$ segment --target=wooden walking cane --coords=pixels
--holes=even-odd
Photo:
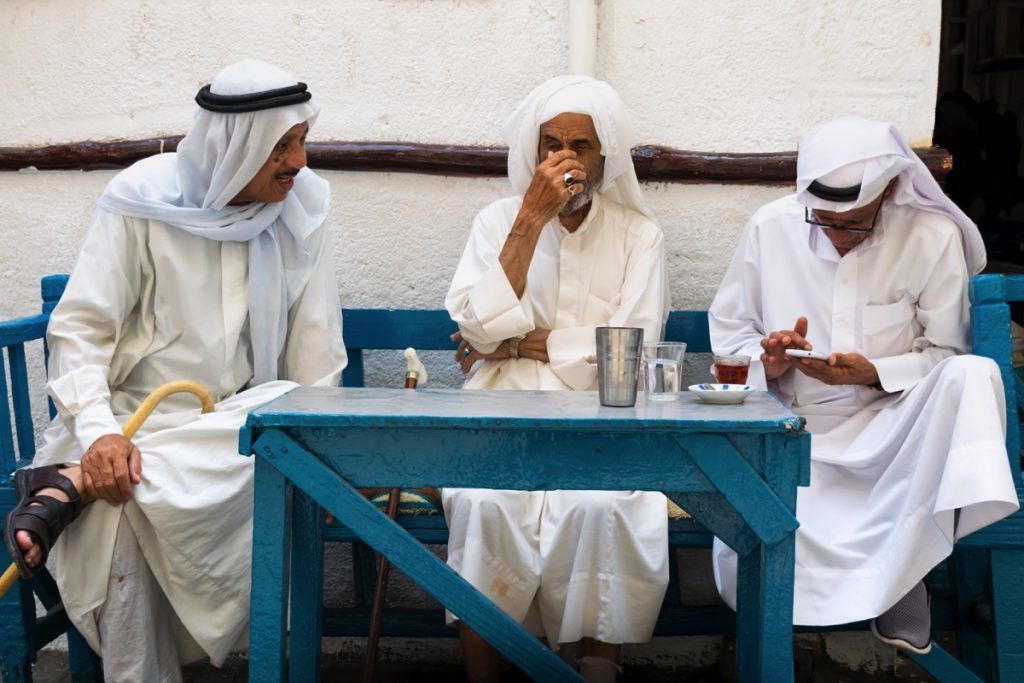
[[[123,436],[129,439],[134,435],[145,420],[162,400],[171,394],[185,392],[195,394],[200,400],[203,413],[213,412],[214,408],[214,402],[209,392],[201,383],[190,380],[180,380],[166,383],[155,390],[148,396],[130,418],[123,428]],[[20,576],[17,564],[12,562],[0,578],[0,600],[4,597]]]
[[[365,666],[362,679],[363,683],[372,683],[374,677],[384,604],[391,564],[389,560],[381,554],[379,562],[376,584],[371,609]],[[427,380],[427,371],[418,358],[414,349],[408,348],[404,351],[407,364],[407,370],[404,387],[408,389],[415,389],[420,382],[425,384]],[[401,496],[401,488],[391,488],[388,492],[387,516],[392,520],[397,519]]]

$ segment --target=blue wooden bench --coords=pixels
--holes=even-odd
[[[1020,513],[960,541],[951,560],[933,571],[927,580],[933,594],[933,622],[935,633],[955,631],[959,660],[937,646],[929,655],[913,657],[940,681],[1024,681],[1024,516]],[[67,276],[48,276],[42,280],[43,314],[0,323],[0,344],[4,349],[11,380],[9,388],[0,372],[0,386],[12,401],[0,403],[0,516],[15,503],[8,472],[32,460],[36,444],[30,413],[25,344],[42,340],[49,313],[63,291]],[[342,381],[345,386],[364,385],[364,352],[412,347],[422,350],[454,350],[449,337],[454,327],[443,310],[349,309],[344,311],[345,341],[350,360]],[[23,582],[0,603],[0,673],[5,681],[30,681],[35,652],[69,627],[51,578],[43,572],[31,582]],[[1018,406],[1024,406],[1024,384],[1012,373],[1008,301],[1024,301],[1024,278],[988,275],[975,278],[971,290],[974,352],[996,359],[1002,369],[1009,417],[1007,443],[1013,471],[1017,474],[1018,495],[1022,497]],[[353,543],[354,607],[322,610],[324,636],[361,636],[366,634],[376,569],[372,554],[344,526],[332,525],[318,531],[326,541]],[[671,562],[670,586],[656,629],[656,635],[727,634],[734,632],[734,615],[726,606],[693,607],[680,604],[675,562]],[[445,625],[441,609],[388,609],[381,628],[383,636],[452,637],[456,633]],[[687,342],[689,353],[710,352],[706,311],[672,311],[665,337]],[[402,515],[398,521],[425,544],[444,544],[448,538],[443,516]],[[71,678],[77,683],[99,680],[95,659],[80,636],[70,631]],[[670,544],[673,548],[708,547],[712,538],[698,523],[686,519],[670,521]],[[36,594],[49,612],[37,621],[31,593]],[[806,631],[861,630],[867,623],[859,623]]]

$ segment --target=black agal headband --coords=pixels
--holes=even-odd
[[[291,86],[258,92],[239,95],[223,95],[212,93],[210,84],[203,86],[199,91],[195,99],[200,107],[210,111],[222,113],[239,113],[257,111],[303,103],[309,101],[312,96],[307,90],[307,85],[301,82]]]
[[[843,203],[857,200],[860,194],[861,188],[861,184],[843,188],[830,187],[816,180],[811,182],[807,189],[809,193],[818,198],[823,200]]]

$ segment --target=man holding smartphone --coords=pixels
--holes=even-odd
[[[1004,444],[1002,385],[995,363],[970,355],[968,280],[985,266],[984,248],[976,226],[949,200],[897,130],[888,124],[845,116],[812,129],[800,140],[797,192],[762,207],[750,221],[708,314],[714,352],[753,356],[748,383],[766,385],[806,419],[812,438],[811,485],[798,491],[794,618],[796,624],[831,625],[873,618],[873,632],[885,642],[922,654],[930,649],[930,616],[923,576],[951,552],[954,541],[1017,510],[1018,505]],[[736,555],[717,540],[714,555],[716,580],[725,599],[735,606]],[[826,358],[798,357],[811,349],[825,352]]]

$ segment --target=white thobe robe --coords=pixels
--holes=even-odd
[[[129,524],[156,580],[188,635],[177,634],[183,661],[207,655],[218,665],[236,642],[245,637],[248,623],[252,521],[252,459],[238,454],[238,431],[249,411],[299,384],[335,385],[347,360],[341,336],[338,296],[325,225],[313,232],[303,245],[314,261],[309,273],[287,273],[297,294],[288,312],[289,331],[280,362],[280,380],[247,389],[253,370],[248,314],[248,243],[207,240],[156,221],[129,218],[98,210],[64,294],[52,314],[47,337],[51,354],[48,390],[58,410],[34,464],[75,463],[100,435],[122,432],[122,426],[151,390],[170,380],[191,379],[205,384],[216,402],[216,412],[200,415],[197,398],[183,393],[164,400],[132,439],[141,451],[141,482],[123,508],[96,501],[59,538],[53,553],[54,572],[70,619],[97,651],[104,649],[97,622],[107,601],[112,557],[119,524]],[[128,642],[138,634],[122,634]]]
[[[811,485],[798,491],[794,623],[812,625],[831,625],[872,618],[887,610],[950,552],[954,541],[1017,510],[1018,505],[1005,447],[1005,412],[1000,372],[991,360],[958,355],[969,352],[968,274],[958,227],[945,217],[906,206],[884,205],[873,234],[841,258],[824,232],[804,222],[804,207],[791,195],[765,206],[752,217],[709,313],[714,351],[752,356],[750,383],[765,386],[760,340],[773,330],[792,329],[799,315],[808,317],[808,340],[819,352],[858,352],[875,364],[883,391],[861,386],[828,386],[793,369],[767,385],[806,419],[812,438]],[[717,539],[714,554],[716,579],[725,600],[735,607],[735,554]]]
[[[641,642],[650,638],[667,584],[668,568],[666,499],[661,493],[564,491],[532,492],[448,489],[441,492],[449,527],[448,564],[505,611],[555,646],[587,637],[610,643]],[[520,300],[497,259],[521,205],[518,196],[493,203],[478,214],[445,304],[464,337],[485,354],[495,349],[503,340],[536,329],[552,330],[546,342],[550,363],[522,358],[477,363],[464,386],[471,389],[596,390],[596,368],[585,359],[595,353],[595,326],[603,325],[643,327],[646,340],[660,340],[667,312],[663,234],[648,218],[597,194],[585,221],[571,234],[555,218],[543,228],[529,268],[526,288]]]

